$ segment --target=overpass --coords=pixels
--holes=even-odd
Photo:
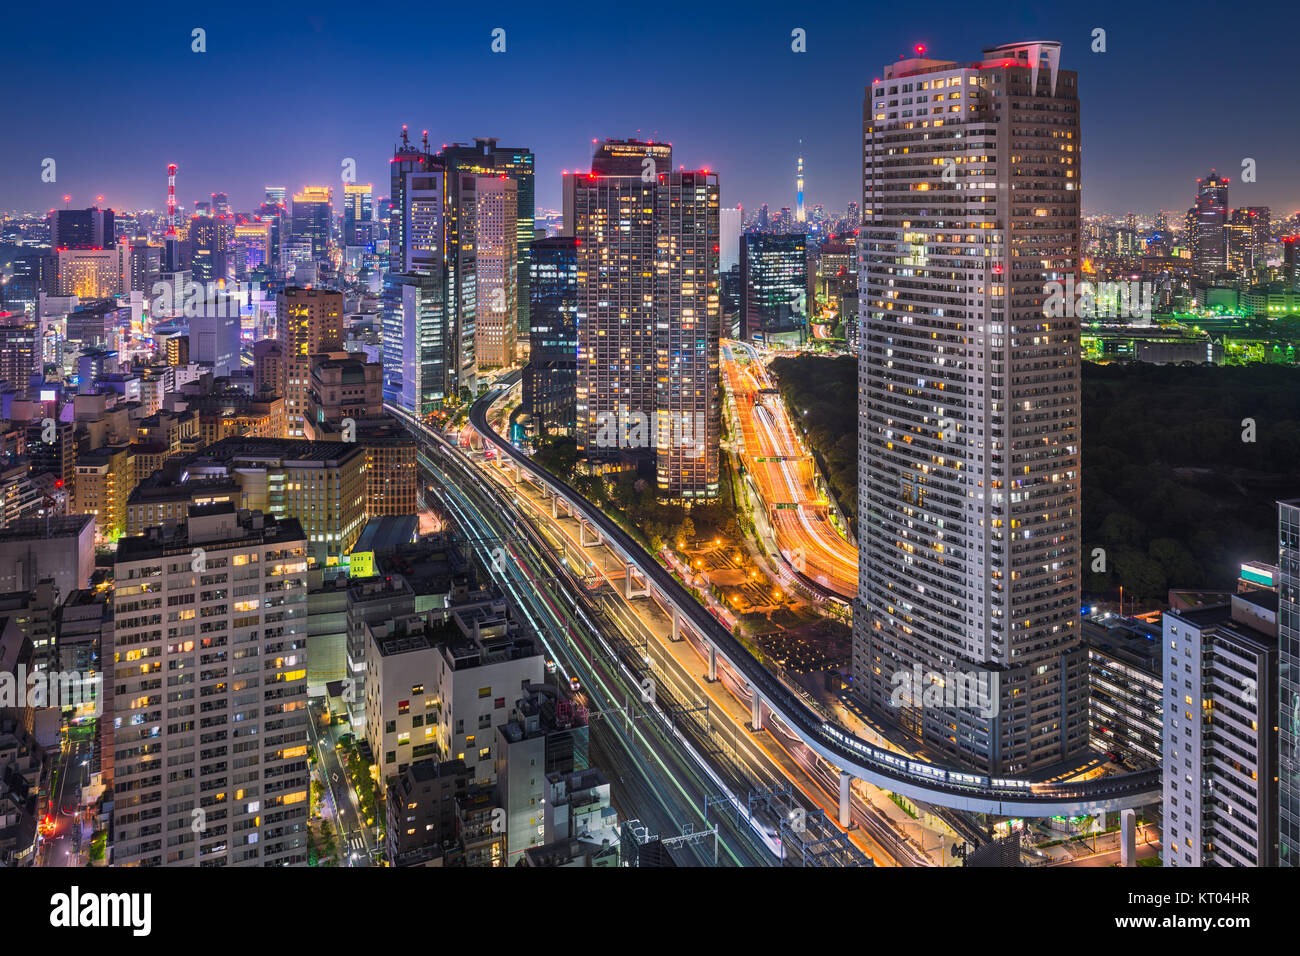
[[[566,483],[535,464],[489,426],[486,411],[503,391],[496,387],[472,406],[468,420],[478,433],[501,452],[501,463],[540,485],[582,525],[584,539],[588,532],[615,552],[628,568],[625,578],[628,595],[643,594],[657,598],[672,613],[674,636],[687,629],[708,649],[708,679],[717,680],[719,666],[725,666],[749,692],[752,730],[762,730],[764,716],[781,724],[827,762],[840,769],[840,823],[848,826],[851,778],[857,778],[907,798],[964,811],[1015,817],[1073,815],[1135,807],[1157,800],[1162,791],[1161,771],[1154,769],[1071,783],[1036,782],[1016,777],[998,778],[924,762],[875,746],[822,716],[761,664],[678,580],[622,529]],[[393,408],[405,420],[423,428],[409,413]],[[645,584],[633,592],[635,568]]]

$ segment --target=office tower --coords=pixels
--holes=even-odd
[[[78,588],[87,587],[95,564],[94,540],[95,532],[93,515],[74,514],[60,517],[20,519],[0,530],[0,594],[32,591],[41,580],[50,579],[61,594],[68,595]]]
[[[428,151],[427,132],[423,144],[423,149],[410,145],[407,128],[402,126],[402,145],[396,148],[390,162],[390,197],[388,214],[389,224],[389,272],[402,273],[410,271],[408,253],[407,222],[410,214],[406,195],[409,176],[414,173],[432,173],[440,168]],[[437,250],[441,256],[441,247]]]
[[[576,321],[578,270],[577,240],[573,237],[534,239],[531,255],[529,360],[523,371],[524,402],[540,434],[571,434],[574,426],[577,367],[577,330]]]
[[[237,503],[240,508],[297,519],[307,540],[307,554],[317,566],[337,565],[359,537],[367,519],[365,447],[359,442],[281,439],[244,434],[223,438],[199,451],[170,458],[155,472],[143,478],[125,500],[126,535],[139,535],[152,525],[183,518],[188,505],[222,501]],[[200,428],[214,438],[213,428],[225,428],[225,419],[242,419],[251,425],[260,418],[262,431],[274,431],[277,419],[275,399],[228,398],[220,395],[209,405],[201,395],[195,400],[203,419]]]
[[[300,439],[304,435],[303,424],[308,405],[312,355],[342,349],[343,297],[341,292],[290,286],[277,296],[277,317],[284,367],[284,378],[280,393],[285,399],[287,437]]]
[[[38,334],[39,325],[34,321],[27,318],[26,313],[0,313],[0,381],[21,395],[27,392],[33,376],[42,372]]]
[[[125,246],[127,259],[127,270],[123,277],[123,292],[141,291],[147,297],[152,296],[154,285],[161,277],[163,247],[149,244],[148,240],[138,238],[130,240],[122,239],[121,244]]]
[[[311,241],[311,256],[313,260],[323,259],[327,253],[331,231],[332,209],[331,205],[332,193],[330,187],[316,186],[307,186],[300,192],[294,194],[292,205],[291,232],[295,238],[309,237]]]
[[[400,273],[387,276],[383,331],[384,399],[423,417],[437,413],[456,392],[455,345],[448,305],[445,271],[440,268],[435,273]]]
[[[534,236],[535,212],[534,156],[529,149],[498,146],[496,138],[476,138],[472,146],[458,143],[443,148],[438,157],[445,165],[449,173],[461,175],[491,176],[504,174],[516,183],[515,197],[517,205],[515,213],[517,270],[517,315],[515,326],[519,336],[526,336],[530,328],[528,291],[530,250]],[[457,182],[449,184],[448,193],[454,205],[458,199]],[[451,221],[453,248],[459,237],[455,232],[456,221]]]
[[[860,222],[860,208],[858,203],[852,201],[848,203],[846,216],[849,229],[856,230]]]
[[[578,238],[578,374],[576,394],[576,434],[579,453],[590,458],[654,458],[659,497],[688,504],[712,499],[718,495],[718,437],[720,428],[718,349],[721,316],[718,271],[718,184],[717,173],[673,171],[670,145],[647,142],[608,140],[596,147],[591,172],[565,176],[564,219],[566,234]]]
[[[385,277],[382,332],[385,398],[423,417],[435,413],[464,386],[473,387],[472,349],[462,358],[458,321],[465,324],[472,336],[474,299],[472,280],[457,270],[457,258],[448,253],[448,218],[451,214],[443,166],[428,152],[427,133],[419,148],[411,145],[404,127],[401,144],[390,161],[389,270]]]
[[[779,340],[797,344],[807,338],[808,300],[808,252],[805,234],[750,233],[741,237],[740,249],[742,337],[770,345]]]
[[[13,311],[29,309],[35,314],[41,294],[58,295],[58,262],[57,253],[52,254],[47,250],[12,257],[13,270],[12,279],[8,285],[0,284],[0,297],[4,298],[4,308]]]
[[[1195,205],[1188,212],[1193,264],[1195,271],[1208,277],[1227,268],[1228,264],[1227,226],[1228,222],[1228,178],[1219,176],[1213,169],[1208,177],[1198,180],[1198,191]]]
[[[100,725],[112,726],[114,864],[143,866],[306,865],[309,798],[306,619],[307,571],[304,533],[297,521],[241,511],[226,503],[191,507],[182,524],[159,527],[120,543],[114,570],[114,630],[103,655],[114,692]],[[189,692],[166,693],[168,675],[189,674]]]
[[[271,225],[271,237],[269,258],[268,262],[278,269],[283,261],[282,243],[288,230],[288,210],[285,198],[286,192],[284,187],[269,186],[265,188],[266,198],[257,210],[257,214],[261,220]]]
[[[266,267],[273,263],[273,220],[240,223],[235,226],[231,250],[234,256],[233,269],[236,279],[245,279],[252,271]]]
[[[228,195],[223,192],[215,192],[211,194],[211,208],[214,216],[228,216],[232,215],[232,210]]]
[[[797,160],[796,177],[796,221],[803,224],[806,220],[806,214],[804,206],[804,190],[803,157],[799,156]]]
[[[1275,866],[1278,843],[1278,695],[1279,657],[1278,598],[1273,593],[1258,591],[1231,596],[1229,604],[1166,612],[1163,617],[1165,670],[1162,764],[1164,786],[1162,839],[1164,866]]]
[[[222,281],[228,278],[228,255],[234,235],[235,225],[232,216],[192,216],[190,226],[191,260],[191,271],[196,282],[211,283]]]
[[[188,331],[180,328],[162,334],[156,329],[155,335],[161,345],[165,345],[165,355],[168,366],[186,366],[190,364],[190,352]]]
[[[1300,499],[1279,502],[1279,545],[1277,601],[1277,615],[1279,646],[1278,675],[1279,679],[1277,724],[1278,728],[1278,866],[1300,867]]]
[[[254,343],[253,351],[254,361],[254,396],[273,395],[281,395],[285,380],[284,361],[284,348],[280,341],[271,339],[263,339]]]
[[[743,210],[738,206],[719,209],[719,272],[725,273],[739,262],[739,251],[740,237],[744,231],[743,222]]]
[[[1049,314],[1046,284],[1077,274],[1080,264],[1079,121],[1076,73],[1059,69],[1059,43],[1035,42],[998,46],[970,65],[919,57],[890,63],[867,91],[864,107],[864,190],[860,235],[859,426],[860,597],[854,624],[854,677],[867,702],[944,756],[989,773],[1018,773],[1070,759],[1088,743],[1086,670],[1079,632],[1080,560],[1079,319]],[[952,706],[934,706],[897,684],[913,667],[942,677]],[[959,680],[983,689],[972,701],[952,686]]]
[[[227,376],[241,367],[240,352],[240,321],[237,308],[230,305],[223,296],[215,308],[200,310],[200,314],[185,318],[188,329],[188,357],[191,361],[211,367],[215,376]]]
[[[519,293],[516,220],[517,208],[517,182],[503,176],[478,176],[476,184],[476,208],[474,224],[475,265],[477,308],[474,347],[475,362],[477,370],[513,366],[516,359],[518,308],[516,298]]]
[[[49,217],[51,247],[55,250],[73,249],[80,250],[103,250],[112,248],[116,242],[113,210],[92,207],[80,210],[54,210]]]
[[[344,246],[364,244],[358,235],[358,225],[371,222],[373,218],[373,184],[345,183],[344,188],[343,233],[342,242]]]

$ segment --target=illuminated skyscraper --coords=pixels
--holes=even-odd
[[[741,305],[741,335],[746,339],[772,344],[777,336],[788,336],[796,344],[806,338],[808,310],[808,258],[806,237],[802,234],[779,234],[749,233],[740,237]]]
[[[531,252],[530,313],[531,320],[529,361],[523,372],[524,400],[541,434],[572,433],[575,412],[577,337],[576,314],[578,268],[577,241],[572,237],[554,237],[534,241]]]
[[[343,242],[344,246],[364,244],[358,237],[357,223],[369,223],[373,217],[373,184],[345,183],[344,189],[343,230]]]
[[[284,382],[280,393],[284,396],[287,438],[304,438],[303,421],[306,413],[310,388],[311,355],[342,349],[343,296],[340,292],[318,289],[308,289],[290,286],[277,296],[277,319],[283,356]]]
[[[331,230],[332,203],[332,193],[330,187],[316,186],[309,186],[293,196],[292,208],[291,231],[294,237],[310,237],[312,245],[312,256],[313,260],[323,258],[328,250]]]
[[[718,350],[721,318],[718,267],[719,194],[717,173],[673,171],[671,145],[647,142],[608,140],[596,147],[591,172],[565,176],[564,226],[578,244],[576,435],[580,454],[593,458],[654,456],[660,498],[687,503],[711,500],[718,496],[718,442],[720,418]]]
[[[1293,868],[1300,867],[1300,499],[1279,502],[1279,567],[1277,620],[1279,641],[1277,739],[1279,785],[1278,842],[1278,865]]]
[[[476,186],[476,212],[474,225],[476,293],[478,303],[474,349],[476,366],[478,370],[512,366],[516,359],[518,306],[516,299],[518,292],[516,242],[517,183],[502,175],[493,177],[480,176]]]
[[[66,209],[53,211],[49,217],[51,245],[54,250],[65,249],[92,250],[111,248],[115,243],[114,210],[93,207],[79,210]]]
[[[1031,41],[988,49],[978,62],[963,64],[917,56],[890,64],[865,92],[863,212],[859,241],[859,513],[860,589],[854,624],[853,670],[859,691],[878,712],[888,714],[937,753],[991,773],[1014,773],[1069,760],[1087,745],[1087,676],[1080,634],[1080,362],[1078,318],[1046,311],[1047,283],[1078,274],[1080,266],[1079,107],[1076,73],[1059,69],[1060,43]],[[914,669],[939,675],[951,691],[938,706],[930,694],[899,692]],[[953,703],[956,680],[984,688],[987,699]]]
[[[1228,178],[1219,176],[1213,169],[1206,179],[1198,179],[1198,193],[1195,206],[1188,213],[1194,269],[1197,273],[1207,277],[1228,268]]]
[[[474,220],[478,210],[477,185],[480,177],[506,176],[515,183],[515,258],[514,328],[519,336],[526,335],[529,326],[528,257],[534,230],[534,156],[527,148],[498,146],[496,138],[479,138],[472,145],[458,144],[444,147],[437,155],[448,171],[448,217],[447,222],[449,281],[456,287],[452,303],[460,312],[455,317],[461,374],[469,384],[475,370],[486,365],[476,356],[477,325],[485,306],[484,294],[477,290],[477,243],[474,231]]]

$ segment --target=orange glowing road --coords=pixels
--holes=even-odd
[[[857,547],[842,537],[830,520],[827,502],[818,494],[814,480],[814,464],[799,444],[789,414],[767,371],[750,347],[740,342],[724,341],[722,361],[727,389],[733,397],[743,440],[743,462],[766,508],[779,548],[796,571],[845,597],[852,598],[857,592]]]

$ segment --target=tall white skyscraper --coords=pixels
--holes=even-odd
[[[854,674],[866,700],[940,753],[991,773],[1023,771],[1059,763],[1087,746],[1087,681],[1080,643],[1080,567],[1079,330],[1077,317],[1046,314],[1047,284],[1077,273],[1080,265],[1079,108],[1076,73],[1059,69],[1059,43],[1031,42],[994,47],[967,64],[916,56],[890,64],[865,92],[863,209],[859,245],[859,496],[860,590],[854,630]],[[899,694],[917,668],[947,693]],[[992,697],[962,704],[951,691],[961,681],[977,681]]]

